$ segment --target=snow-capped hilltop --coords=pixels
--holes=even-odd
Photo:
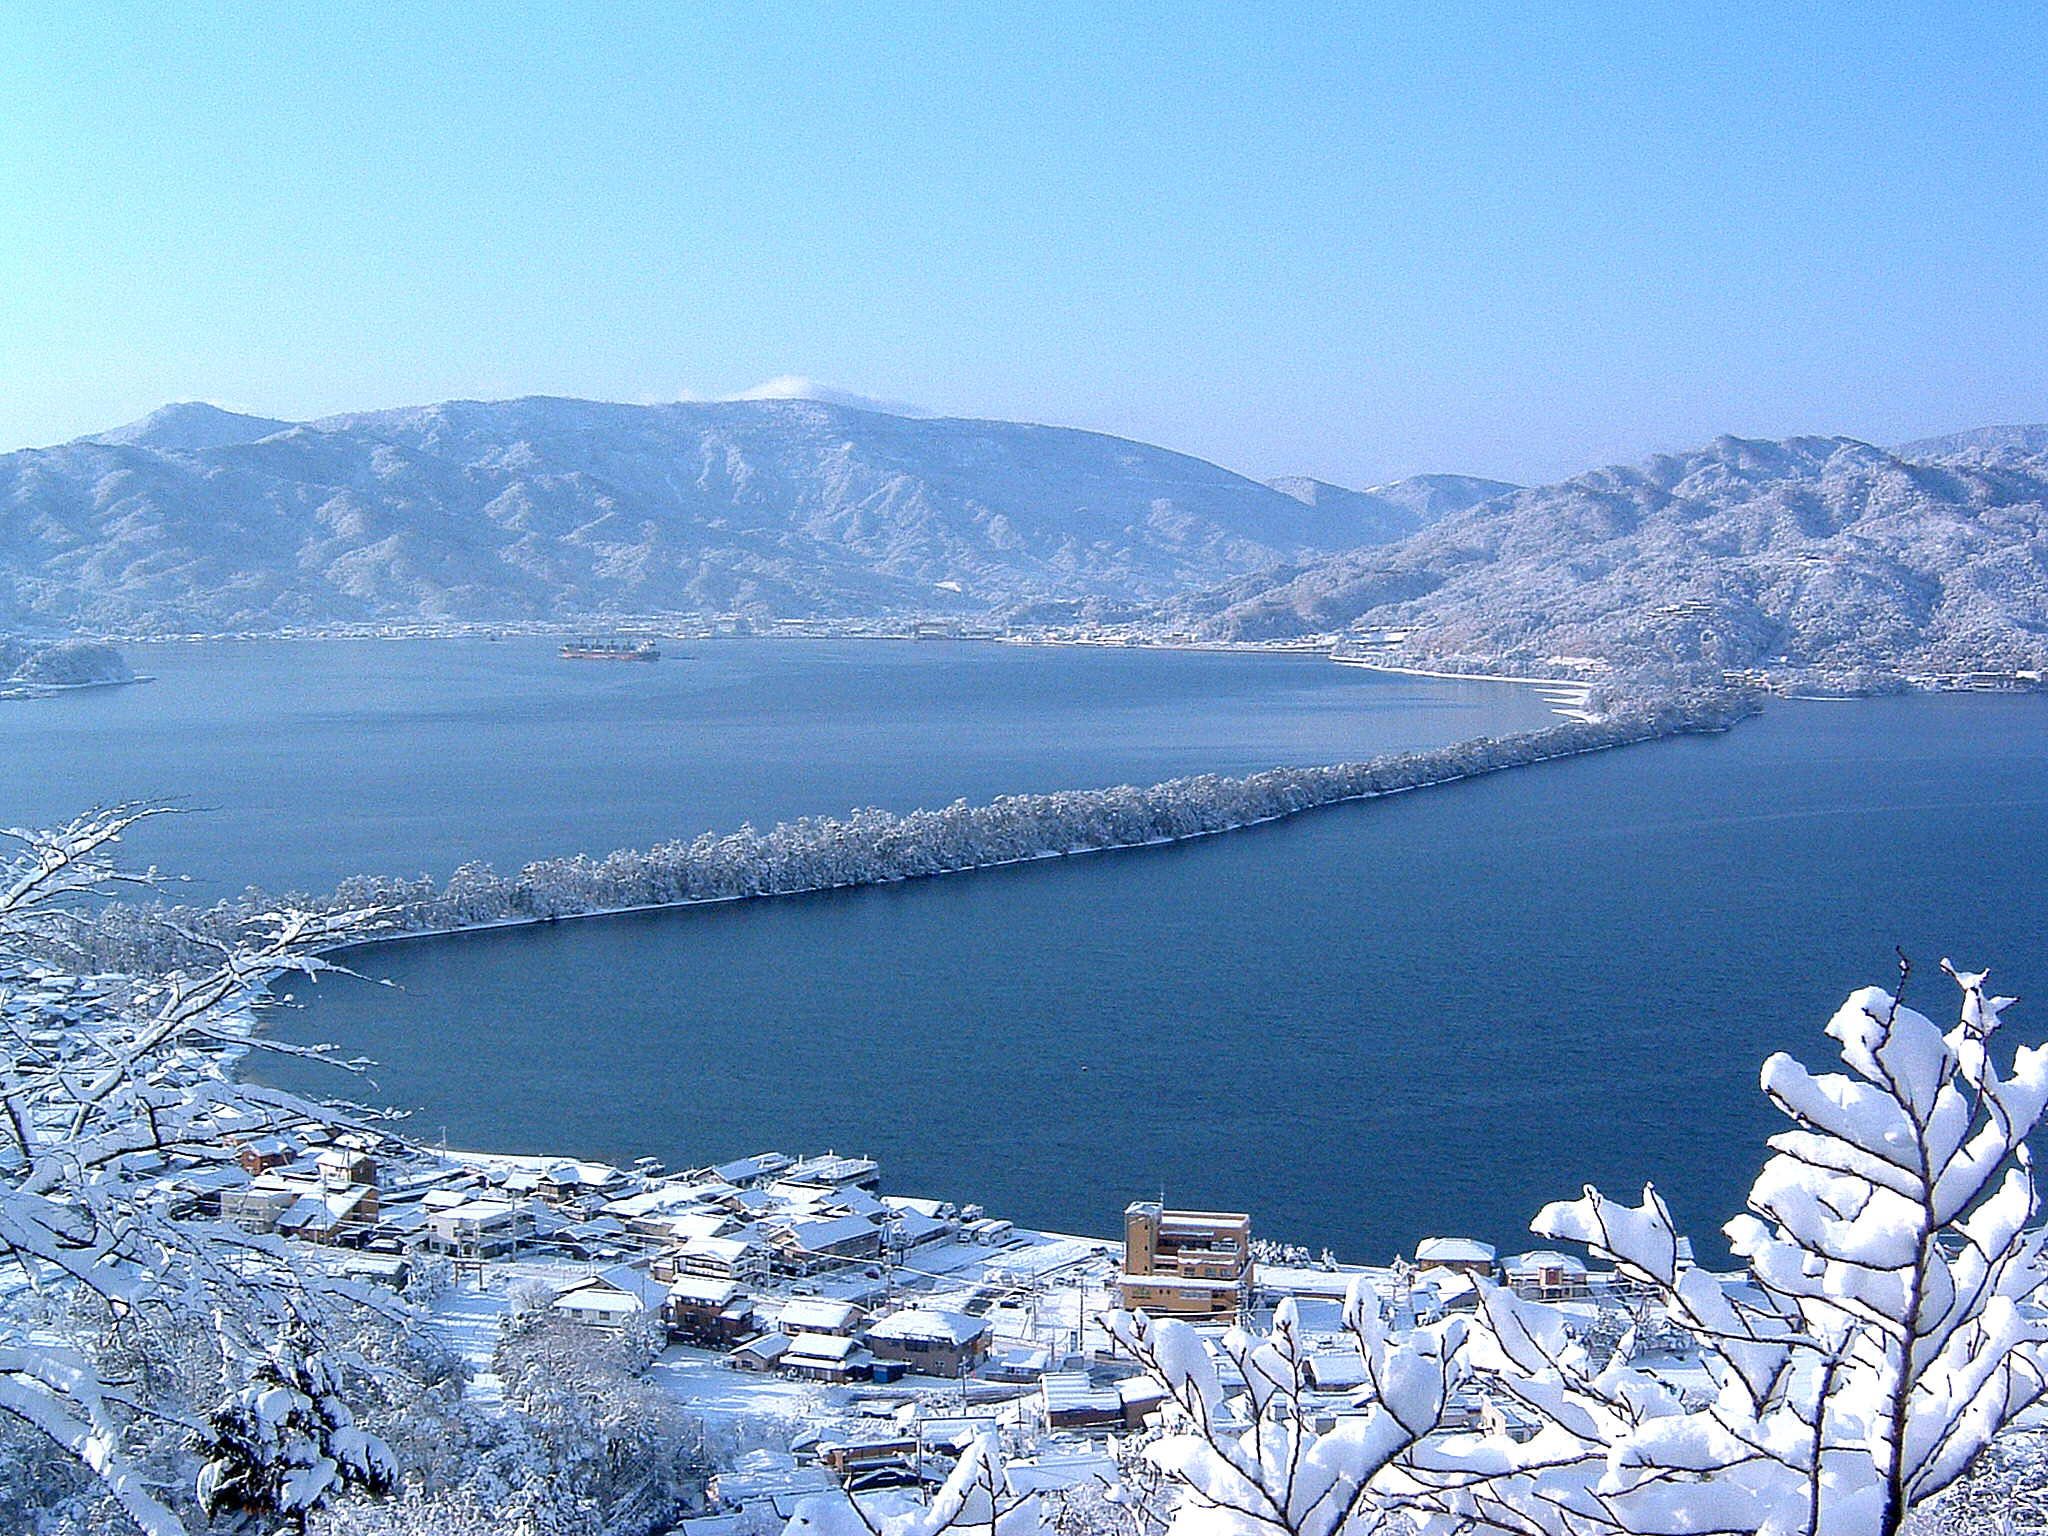
[[[139,420],[83,440],[113,446],[132,446],[167,452],[183,452],[208,449],[255,441],[289,429],[292,423],[229,411],[207,403],[194,401],[166,405]]]
[[[2038,429],[2002,428],[1890,451],[1844,437],[1801,437],[1775,441],[1722,437],[1697,452],[1663,455],[1485,499],[1395,544],[1291,565],[1166,605],[1167,618],[1220,638],[1264,639],[1348,629],[1412,631],[1409,660],[1449,657],[1537,660],[1562,655],[1641,663],[1808,667],[1831,671],[2018,671],[2048,666],[2048,454],[2026,452]]]
[[[915,418],[811,398],[637,405],[532,397],[348,414],[294,426],[195,406],[172,407],[130,430],[0,457],[0,623],[107,630],[235,631],[368,622],[574,620],[605,613],[739,612],[759,617],[835,617],[948,610],[988,614],[1037,603],[1140,605],[1289,560],[1355,547],[1383,535],[1361,507],[1313,506],[1186,454],[1076,429],[954,418]]]
[[[730,401],[776,400],[809,400],[867,411],[916,418],[929,418],[942,414],[905,402],[877,399],[798,375],[782,375],[723,398]]]

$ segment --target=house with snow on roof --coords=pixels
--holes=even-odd
[[[619,1191],[625,1182],[625,1175],[618,1169],[602,1163],[565,1160],[542,1170],[537,1181],[537,1191],[542,1198],[555,1203],[605,1196]]]
[[[450,1203],[438,1203],[431,1192],[424,1203],[428,1205],[427,1244],[433,1250],[460,1257],[480,1258],[501,1256],[510,1252],[532,1232],[532,1222],[523,1209],[511,1200],[491,1198],[458,1198]]]
[[[929,1216],[914,1210],[899,1210],[883,1229],[885,1247],[899,1254],[927,1245],[946,1241],[958,1232],[958,1221]]]
[[[359,1148],[335,1146],[320,1152],[314,1160],[317,1175],[323,1187],[331,1191],[359,1185],[374,1185],[378,1182],[376,1159],[372,1154]]]
[[[238,1147],[236,1157],[241,1167],[250,1174],[257,1175],[292,1164],[300,1157],[302,1149],[297,1141],[283,1135],[266,1135],[242,1141]]]
[[[1480,1304],[1479,1277],[1464,1268],[1439,1266],[1420,1273],[1410,1287],[1408,1300],[1418,1323],[1437,1321],[1451,1312],[1475,1312]]]
[[[804,1379],[842,1384],[867,1374],[873,1357],[854,1338],[817,1333],[802,1333],[793,1336],[779,1363],[782,1370]]]
[[[781,1360],[791,1346],[791,1338],[778,1330],[770,1330],[738,1345],[726,1357],[727,1363],[735,1368],[763,1373],[779,1368]]]
[[[741,1223],[724,1211],[688,1210],[644,1217],[632,1224],[636,1232],[677,1246],[698,1239],[732,1236],[738,1232]]]
[[[623,1264],[608,1267],[558,1293],[552,1305],[555,1312],[583,1325],[615,1331],[650,1313],[660,1313],[669,1288],[642,1269]]]
[[[728,1347],[754,1334],[757,1330],[754,1307],[736,1282],[684,1277],[670,1282],[660,1310],[671,1341],[720,1348]]]
[[[274,1230],[280,1236],[323,1245],[343,1245],[356,1240],[377,1221],[379,1193],[374,1184],[345,1186],[335,1190],[321,1189],[304,1194],[278,1216]]]
[[[987,1356],[989,1323],[957,1312],[920,1308],[907,1308],[893,1313],[867,1326],[862,1338],[876,1359],[901,1361],[918,1374],[955,1378],[975,1370]]]
[[[1489,1279],[1497,1268],[1497,1250],[1491,1245],[1474,1239],[1459,1237],[1433,1237],[1425,1239],[1417,1245],[1414,1262],[1418,1269],[1437,1267],[1459,1270]]]
[[[880,1257],[882,1229],[864,1216],[848,1215],[835,1217],[803,1218],[767,1222],[767,1233],[772,1249],[771,1268],[784,1274],[807,1275],[840,1264]]]
[[[668,1279],[687,1275],[705,1279],[733,1281],[742,1284],[758,1284],[768,1278],[770,1254],[767,1245],[750,1234],[736,1233],[730,1236],[693,1237],[662,1254],[655,1260],[654,1271]]]
[[[1366,1361],[1355,1347],[1309,1353],[1303,1363],[1304,1375],[1310,1387],[1321,1393],[1355,1391],[1370,1384]]]
[[[789,1301],[783,1308],[777,1324],[783,1331],[794,1336],[801,1333],[815,1333],[838,1337],[853,1337],[866,1314],[854,1303],[823,1298],[798,1298]]]
[[[536,1247],[548,1249],[569,1258],[585,1261],[616,1261],[642,1246],[639,1239],[617,1220],[606,1216],[584,1217],[573,1210],[556,1209],[535,1201],[525,1209],[531,1224],[530,1242]]]
[[[883,1203],[897,1213],[914,1213],[927,1218],[942,1221],[956,1221],[960,1216],[960,1210],[954,1202],[920,1197],[896,1196],[882,1196]]]
[[[273,1174],[266,1174],[241,1187],[224,1189],[220,1196],[221,1217],[226,1222],[249,1232],[263,1234],[274,1232],[279,1220],[307,1191]]]
[[[1123,1402],[1114,1386],[1097,1386],[1084,1371],[1047,1373],[1040,1381],[1040,1406],[1047,1428],[1053,1430],[1077,1430],[1122,1427],[1124,1421]]]
[[[1507,1283],[1521,1298],[1548,1301],[1584,1299],[1590,1296],[1588,1268],[1584,1261],[1573,1255],[1553,1250],[1536,1250],[1512,1257],[1505,1264]]]
[[[750,1189],[770,1182],[795,1165],[796,1159],[781,1152],[764,1152],[713,1167],[702,1171],[710,1177],[740,1189]]]

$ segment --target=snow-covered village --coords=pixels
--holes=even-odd
[[[1983,1479],[1957,1481],[2002,1431],[2021,1447],[2043,1386],[2045,1242],[2023,1142],[2048,1109],[2048,1048],[2025,1047],[2002,1069],[1993,1035],[2008,1004],[1979,975],[1951,973],[1961,1017],[1948,1031],[1874,986],[1852,995],[1827,1026],[1849,1072],[1814,1075],[1784,1055],[1764,1064],[1763,1090],[1792,1121],[1727,1235],[1739,1263],[1702,1266],[1652,1189],[1636,1205],[1589,1191],[1536,1217],[1545,1244],[1507,1255],[1474,1236],[1435,1235],[1389,1267],[1358,1266],[1259,1236],[1255,1214],[1128,1204],[1119,1241],[1024,1229],[964,1197],[895,1193],[872,1158],[775,1150],[690,1169],[422,1145],[371,1112],[343,1112],[244,1080],[272,976],[331,967],[320,954],[364,915],[275,915],[205,975],[69,975],[38,959],[65,942],[67,896],[111,886],[128,811],[21,838],[0,897],[0,1026],[11,1043],[4,1314],[27,1328],[5,1359],[9,1409],[79,1453],[86,1470],[25,1477],[8,1496],[57,1530],[119,1514],[153,1533],[183,1528],[167,1494],[194,1464],[201,1508],[272,1513],[311,1530],[675,1531],[717,1536],[863,1527],[877,1532],[1194,1530],[1217,1513],[1303,1536],[1413,1525],[1720,1530],[1737,1507],[1761,1529],[1796,1529],[1801,1509],[1910,1510],[1919,1489],[1967,1500]]]
[[[2048,1536],[2048,349],[2048,27],[2002,0],[1753,6],[861,4],[10,3],[0,35],[0,1532],[0,1536]]]

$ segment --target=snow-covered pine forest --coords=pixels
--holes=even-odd
[[[379,938],[564,918],[629,909],[780,895],[897,881],[1050,857],[1168,842],[1229,831],[1336,803],[1404,791],[1683,733],[1723,731],[1758,707],[1749,693],[1708,687],[1618,706],[1596,719],[1567,721],[1546,729],[1333,765],[1277,768],[1242,777],[1204,774],[1154,784],[1004,796],[982,806],[961,802],[902,815],[879,809],[859,809],[842,818],[806,817],[759,831],[752,827],[593,858],[582,854],[533,861],[511,876],[479,863],[461,866],[445,880],[354,876],[323,897],[295,891],[276,898],[257,889],[205,908],[147,903],[110,903],[68,939],[93,969],[150,972],[195,963],[212,943],[231,942],[257,914],[280,909],[325,913],[374,910],[381,914],[373,935]]]

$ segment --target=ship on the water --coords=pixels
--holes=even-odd
[[[565,643],[559,653],[561,657],[569,659],[623,660],[652,662],[660,659],[661,653],[652,640],[633,641],[600,639],[585,639]]]

